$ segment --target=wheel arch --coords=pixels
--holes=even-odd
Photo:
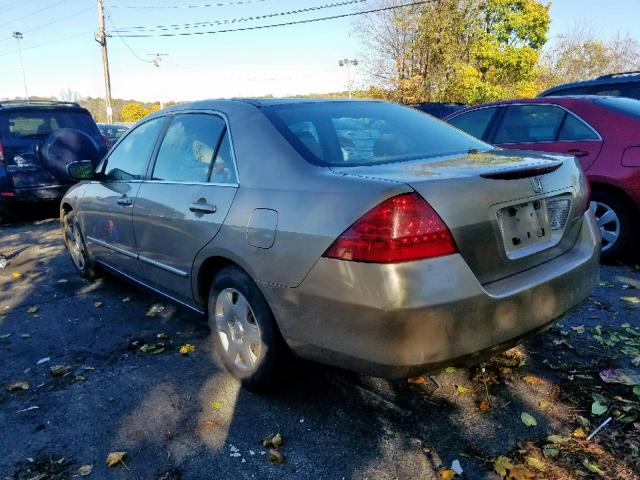
[[[615,185],[609,183],[598,181],[590,181],[592,192],[605,192],[614,195],[619,198],[629,207],[630,211],[635,219],[638,219],[640,216],[640,212],[637,206],[634,201],[625,191],[625,190]]]
[[[195,292],[196,296],[195,300],[200,305],[207,309],[207,300],[211,286],[215,277],[219,271],[226,267],[233,266],[238,268],[248,274],[244,268],[229,258],[222,256],[211,256],[204,260],[200,266],[197,273],[196,278]]]

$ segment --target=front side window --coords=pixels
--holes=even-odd
[[[161,117],[146,122],[136,127],[118,144],[107,158],[104,173],[108,180],[115,181],[128,181],[141,179],[148,163],[151,153],[164,124],[165,118]]]
[[[152,179],[179,182],[207,182],[220,138],[226,127],[224,120],[216,115],[202,114],[184,114],[175,116],[163,140],[157,156]]]
[[[477,138],[483,138],[486,132],[487,128],[497,109],[498,108],[480,108],[459,115],[449,120],[450,124]]]
[[[555,141],[564,119],[565,111],[559,107],[540,105],[517,105],[508,107],[497,131],[494,143],[499,144],[509,144],[526,143],[549,142]]]
[[[493,147],[414,109],[390,103],[362,102],[299,103],[262,107],[261,109],[281,133],[301,155],[305,159],[311,163],[324,166],[356,166],[423,159],[440,156],[465,153],[471,150],[488,151]]]

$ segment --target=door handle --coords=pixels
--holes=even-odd
[[[117,203],[122,206],[131,206],[132,204],[132,200],[125,195],[117,200]]]
[[[577,149],[570,149],[566,152],[578,157],[584,157],[590,154],[589,153],[589,152],[583,150]]]
[[[217,212],[217,206],[206,203],[197,202],[190,205],[189,210],[196,213],[207,214],[212,214]]]

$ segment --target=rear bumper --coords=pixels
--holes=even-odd
[[[0,196],[0,202],[4,201],[9,202],[29,202],[52,201],[61,199],[69,188],[71,185],[50,185],[46,186],[42,186],[26,188],[14,189],[10,190],[15,194],[12,196]]]
[[[570,251],[537,267],[489,284],[481,285],[459,254],[435,259],[391,265],[357,263],[321,258],[298,288],[261,285],[273,310],[282,333],[293,352],[302,357],[369,374],[390,377],[402,377],[438,369],[447,365],[476,363],[519,342],[522,338],[545,328],[588,297],[597,281],[599,269],[599,235],[592,213],[586,213],[577,243]]]

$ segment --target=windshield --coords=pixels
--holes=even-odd
[[[27,138],[46,137],[53,131],[62,128],[74,128],[82,131],[92,136],[98,136],[99,132],[91,116],[87,113],[79,111],[39,110],[33,111],[10,111],[0,115],[0,129],[3,138]]]
[[[612,110],[626,115],[636,119],[640,120],[640,101],[634,99],[622,97],[604,97],[596,100],[596,102]]]
[[[483,151],[491,150],[493,147],[419,111],[392,103],[374,102],[328,102],[292,104],[263,107],[263,111],[281,133],[306,160],[314,164],[326,166],[355,166],[404,161],[462,153],[472,150]]]

